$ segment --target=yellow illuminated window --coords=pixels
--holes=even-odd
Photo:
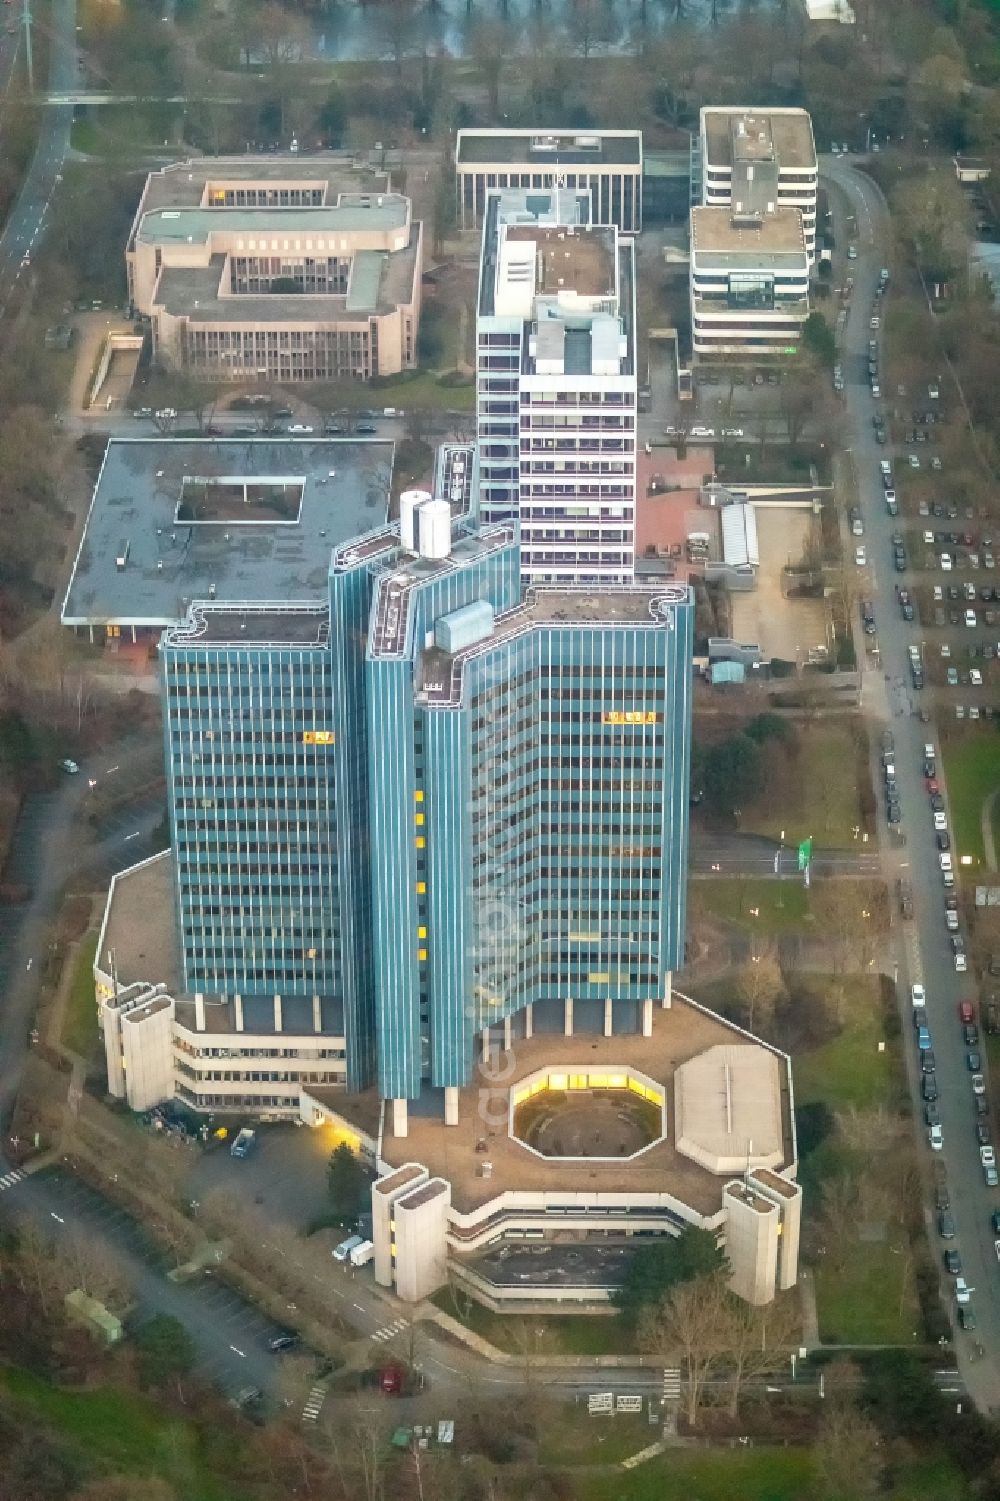
[[[422,826],[425,822],[425,815],[422,813],[417,813],[415,816],[415,822],[417,826]]]
[[[418,929],[418,938],[426,938],[427,934],[427,930],[426,926],[419,926]]]
[[[425,836],[417,836],[416,841],[416,847],[420,849],[424,848],[426,844]]]
[[[424,948],[420,948],[418,951],[418,959],[424,962],[427,958],[427,950]]]
[[[303,732],[302,739],[304,744],[313,745],[324,745],[333,744],[335,739],[333,732],[317,730],[318,731],[307,731]]]
[[[565,1091],[568,1086],[568,1075],[564,1074],[554,1073],[548,1076],[548,1087],[555,1091]]]
[[[416,888],[417,894],[426,894],[426,882],[418,881],[416,884]]]
[[[424,802],[424,792],[421,790],[417,790],[415,793],[415,801],[419,803]]]

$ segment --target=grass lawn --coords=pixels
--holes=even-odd
[[[759,1447],[706,1452],[675,1449],[630,1471],[576,1472],[573,1479],[579,1501],[736,1501],[805,1501],[815,1493],[814,1465],[810,1450],[803,1448],[777,1448]],[[655,1440],[657,1430],[647,1429],[647,1443]]]
[[[12,1369],[0,1370],[0,1390],[27,1419],[33,1418],[54,1429],[89,1467],[146,1476],[155,1475],[167,1480],[186,1501],[231,1501],[238,1473],[238,1454],[232,1455],[236,1465],[227,1481],[211,1475],[200,1435],[192,1424],[163,1413],[155,1403],[140,1396],[107,1389],[77,1393],[60,1391],[29,1373]]]
[[[885,1039],[877,982],[862,976],[843,976],[844,1006],[844,1025],[839,1035],[829,1042],[810,1051],[795,1054],[793,1065],[796,1104],[800,1106],[821,1100],[834,1109],[850,1105],[863,1106],[892,1101],[901,1076],[895,1042],[887,1042],[885,1051],[879,1053],[878,1044]]]
[[[837,1271],[820,1259],[813,1269],[821,1340],[833,1343],[864,1344],[919,1344],[922,1339],[920,1315],[912,1280],[904,1291],[903,1282],[905,1259],[903,1253],[895,1254],[891,1243],[900,1241],[901,1231],[889,1229],[885,1242],[853,1242],[848,1251],[843,1268]]]
[[[763,878],[717,879],[698,879],[691,890],[694,898],[692,905],[700,913],[716,915],[747,931],[770,934],[800,931],[808,921],[808,893],[800,880],[776,880]]]
[[[556,1355],[592,1355],[634,1353],[634,1339],[625,1334],[616,1317],[579,1315],[551,1316],[533,1315],[527,1322],[521,1316],[497,1314],[460,1294],[457,1299],[450,1288],[443,1288],[431,1299],[444,1311],[480,1336],[504,1350],[519,1354],[518,1331],[527,1323],[532,1331],[539,1331],[536,1353]]]
[[[610,1470],[588,1474],[574,1472],[573,1479],[579,1501],[738,1501],[811,1501],[816,1493],[815,1465],[810,1448],[775,1448],[761,1447],[693,1452],[676,1448],[630,1472]],[[893,1464],[893,1482],[885,1501],[935,1501],[946,1496],[952,1501],[965,1501],[971,1493],[959,1472],[945,1459],[923,1454]]]
[[[450,410],[472,411],[475,403],[475,380],[471,379],[459,385],[440,384],[437,375],[428,370],[402,374],[399,378],[387,378],[376,385],[356,383],[356,389],[345,392],[342,400],[338,398],[338,406],[343,409],[378,409],[385,406],[395,406],[404,410],[414,407],[443,411]]]
[[[62,1041],[64,1045],[84,1058],[89,1058],[96,1047],[99,1034],[98,1030],[93,973],[93,965],[97,949],[98,935],[94,933],[86,936],[81,942],[74,967],[62,1029]]]
[[[850,725],[839,723],[815,723],[801,728],[800,775],[791,779],[781,798],[769,797],[762,808],[744,808],[740,821],[740,831],[764,835],[777,840],[784,829],[786,845],[793,846],[811,834],[818,846],[842,848],[855,846],[853,830],[862,821],[857,787],[858,753]]]
[[[1000,785],[1000,737],[981,731],[975,735],[956,742],[941,744],[956,849],[959,855],[969,854],[981,863],[984,859],[981,819],[984,799]]]
[[[646,1447],[659,1437],[659,1430],[651,1426],[644,1415],[590,1416],[584,1402],[576,1405],[560,1404],[557,1421],[545,1423],[539,1435],[539,1463],[554,1467],[600,1466],[617,1464]]]

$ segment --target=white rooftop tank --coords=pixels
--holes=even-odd
[[[410,489],[402,492],[400,496],[400,537],[402,546],[412,552],[417,551],[415,514],[418,508],[432,499],[431,493],[422,489]]]
[[[422,556],[429,559],[444,559],[450,555],[451,545],[451,508],[448,502],[442,499],[428,501],[420,508],[418,517],[419,533],[419,551]]]

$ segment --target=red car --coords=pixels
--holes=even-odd
[[[398,1395],[402,1394],[404,1373],[398,1365],[390,1364],[381,1369],[379,1376],[379,1382],[380,1390],[385,1394]]]
[[[940,792],[940,787],[936,778],[931,777],[926,779],[926,789],[929,794],[935,794]]]
[[[959,1003],[959,1013],[960,1021],[964,1024],[968,1024],[973,1022],[975,1018],[975,1012],[973,1003],[968,1000],[964,1000]]]

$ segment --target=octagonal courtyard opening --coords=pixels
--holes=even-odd
[[[630,1068],[597,1070],[584,1067],[576,1069],[543,1069],[521,1080],[510,1093],[509,1134],[523,1147],[541,1157],[552,1159],[628,1160],[638,1156],[663,1139],[666,1133],[665,1089],[654,1080]]]

